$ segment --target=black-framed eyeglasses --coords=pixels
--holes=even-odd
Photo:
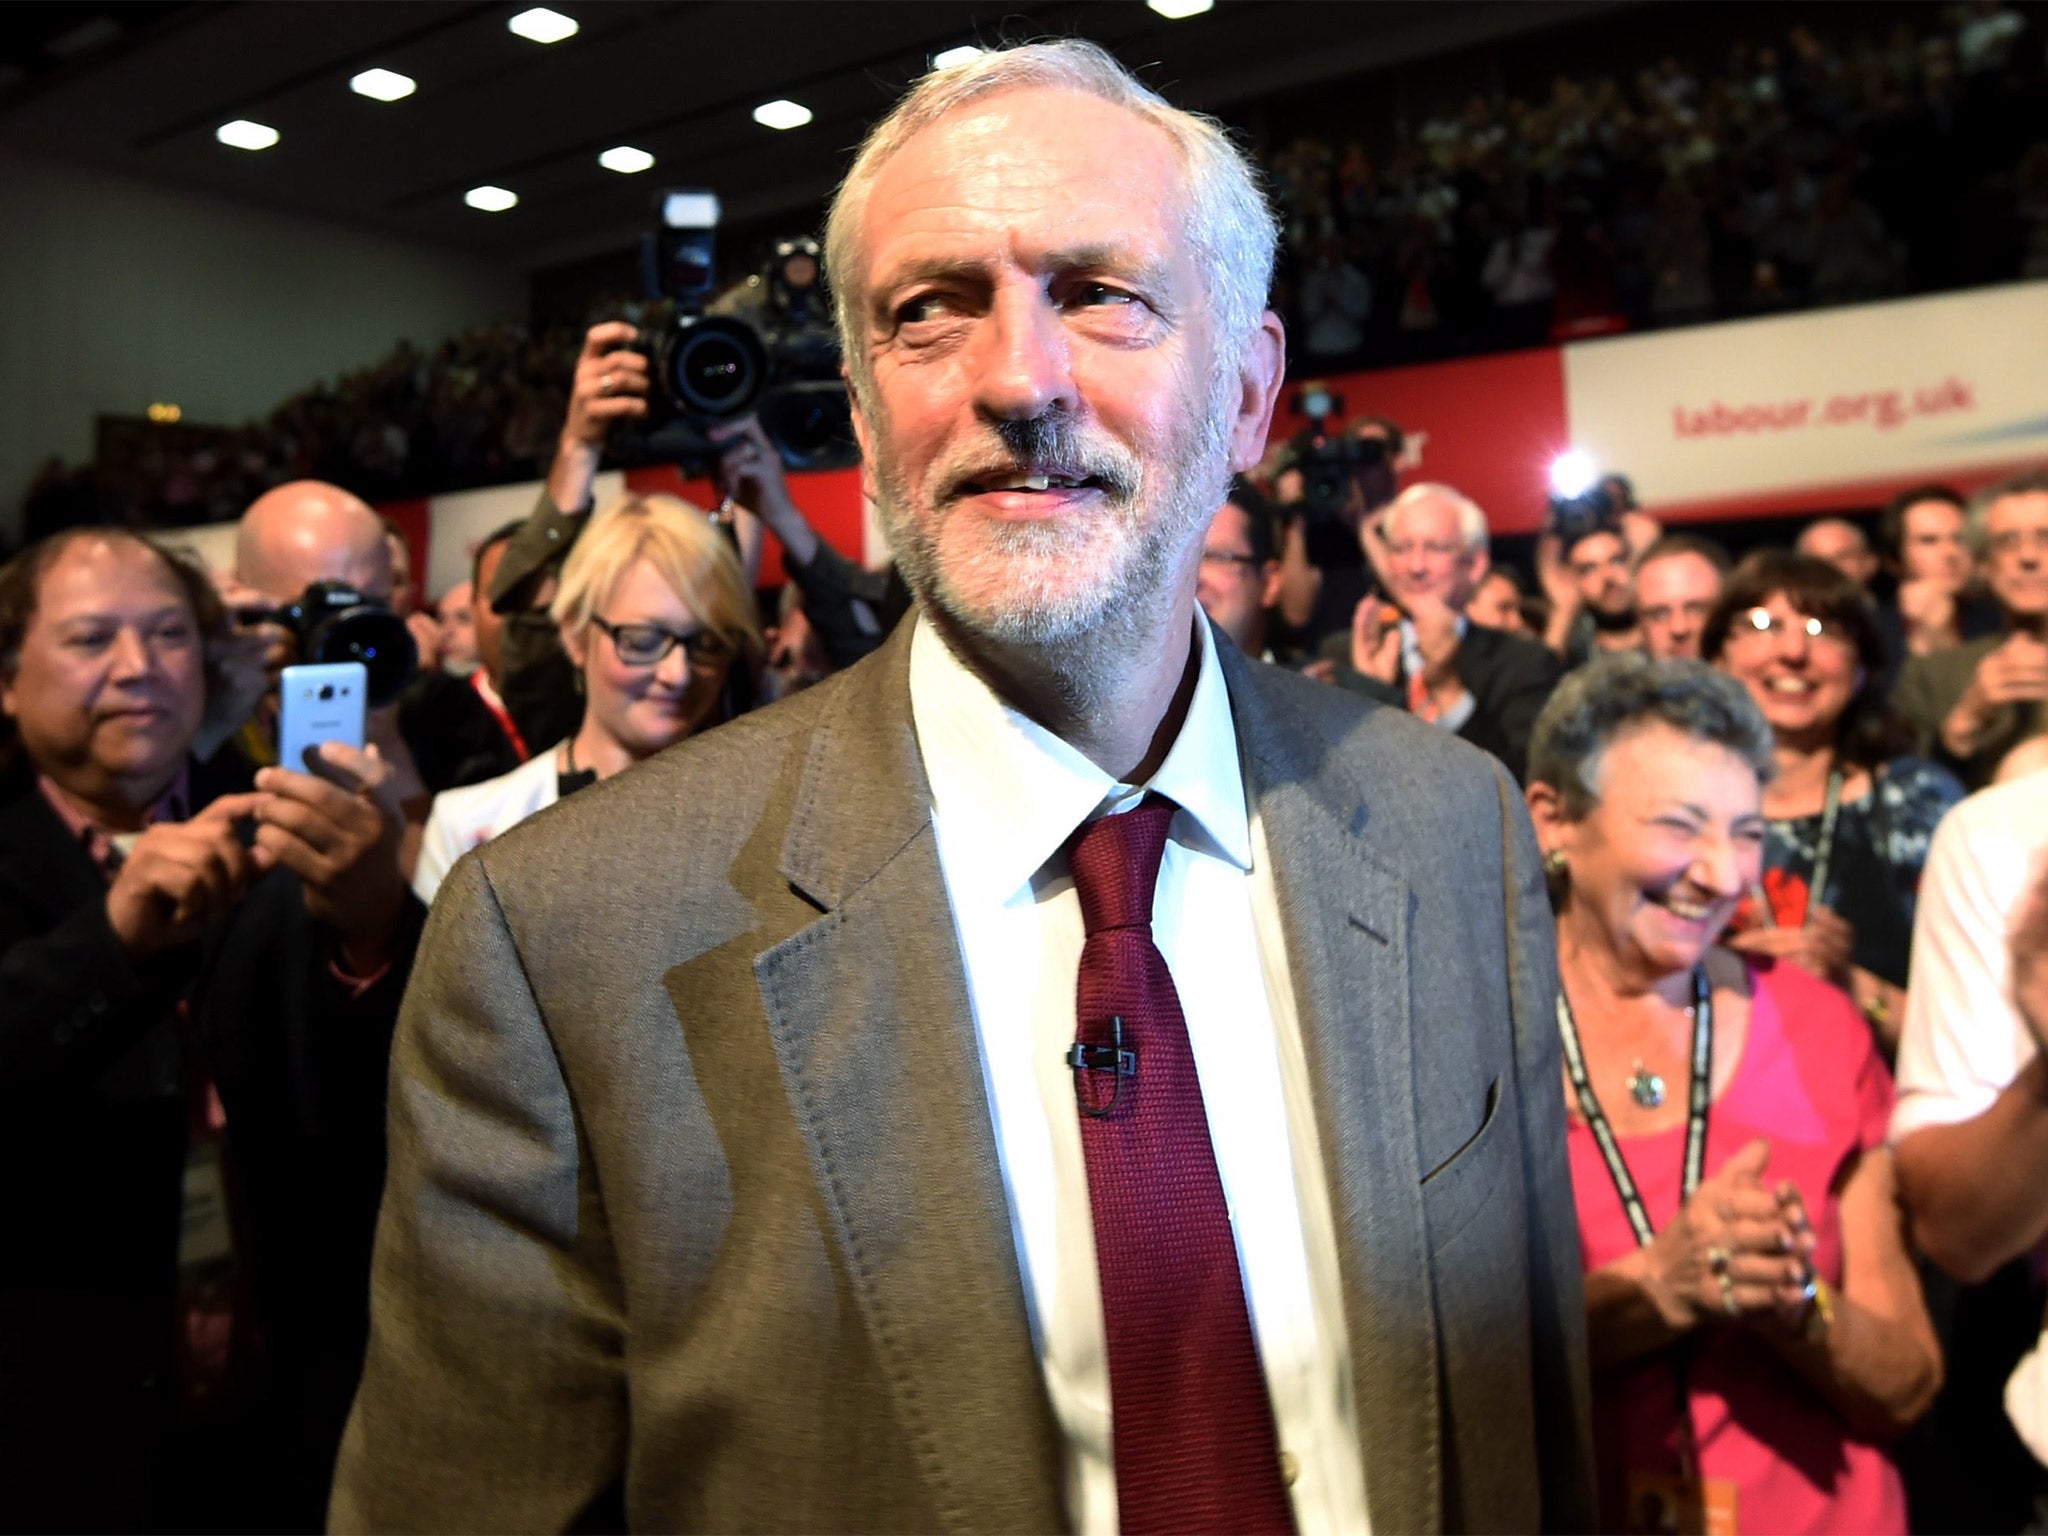
[[[627,666],[650,667],[661,663],[677,645],[682,646],[688,661],[693,667],[712,667],[729,663],[736,654],[736,648],[726,637],[707,628],[684,633],[654,623],[633,623],[617,625],[593,614],[591,623],[610,637],[619,660]]]

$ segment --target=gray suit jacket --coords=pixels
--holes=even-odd
[[[390,1166],[375,1263],[371,1355],[342,1453],[332,1513],[336,1529],[542,1529],[571,1525],[617,1482],[636,1529],[1052,1531],[1063,1526],[1059,1434],[1040,1378],[908,697],[908,623],[880,653],[828,683],[689,743],[556,807],[457,864],[432,911],[394,1050]],[[1497,763],[1405,715],[1246,661],[1222,642],[1229,692],[1268,840],[1328,1161],[1370,1508],[1376,1530],[1591,1528],[1581,1265],[1564,1141],[1551,919],[1523,804]]]

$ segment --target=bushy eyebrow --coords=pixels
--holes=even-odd
[[[1092,244],[1044,252],[1033,265],[1046,273],[1098,272],[1119,277],[1156,296],[1165,287],[1168,272],[1164,260],[1136,256],[1129,248],[1108,244]],[[986,281],[989,269],[985,260],[942,256],[915,256],[896,264],[872,290],[877,311],[887,309],[895,293],[921,282],[964,278]]]

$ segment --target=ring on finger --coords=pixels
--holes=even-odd
[[[1723,1311],[1731,1317],[1738,1315],[1739,1309],[1735,1296],[1733,1284],[1729,1275],[1724,1270],[1717,1273]]]
[[[1707,1260],[1711,1271],[1717,1276],[1726,1279],[1731,1261],[1731,1254],[1725,1246],[1714,1245],[1707,1250]]]
[[[601,377],[600,393],[608,397],[614,393],[616,386],[615,376],[609,372]]]

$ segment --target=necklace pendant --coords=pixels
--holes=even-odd
[[[1646,1109],[1656,1109],[1664,1103],[1666,1095],[1666,1085],[1663,1077],[1648,1070],[1641,1061],[1637,1059],[1630,1082],[1630,1092],[1634,1102]]]

